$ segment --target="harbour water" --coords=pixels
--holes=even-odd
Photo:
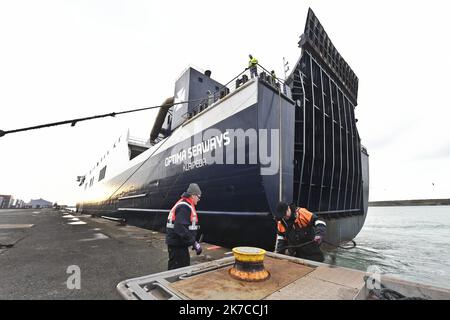
[[[388,274],[408,280],[420,282],[442,287],[450,288],[450,206],[402,206],[400,207],[370,207],[364,227],[355,239],[357,244],[356,248],[349,250],[339,249],[327,254],[325,263],[366,271],[370,266],[374,266],[384,274]]]

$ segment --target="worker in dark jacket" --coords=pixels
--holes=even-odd
[[[169,212],[166,228],[167,232],[166,237],[166,243],[168,247],[169,258],[168,265],[168,270],[189,266],[190,262],[189,247],[192,246],[192,250],[195,250],[197,255],[201,254],[202,250],[201,246],[197,241],[197,230],[199,229],[197,213],[195,207],[200,199],[201,197],[201,191],[199,187],[196,183],[191,183],[186,191]]]
[[[275,252],[285,254],[287,248],[290,255],[309,260],[324,262],[324,257],[322,252],[320,246],[326,233],[326,223],[318,218],[318,216],[303,208],[298,208],[293,205],[290,206],[283,202],[277,204],[276,212],[274,215],[277,221],[277,236],[275,248]]]

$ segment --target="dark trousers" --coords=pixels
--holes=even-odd
[[[191,265],[190,264],[190,257],[188,247],[182,247],[168,246],[169,259],[168,262],[168,270],[169,270],[175,269]]]
[[[251,66],[250,69],[251,78],[253,79],[254,75],[255,77],[259,76],[257,74],[257,66],[255,65],[256,66]]]

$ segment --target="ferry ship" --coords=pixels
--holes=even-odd
[[[307,208],[318,215],[327,222],[327,242],[337,245],[352,240],[362,228],[367,214],[369,185],[368,152],[362,145],[356,124],[355,111],[357,104],[358,78],[336,49],[313,11],[309,9],[305,28],[298,45],[302,52],[291,73],[283,80],[272,77],[269,71],[258,65],[256,73],[248,68],[225,85],[211,78],[211,71],[201,72],[191,67],[187,68],[175,83],[174,95],[165,99],[159,111],[148,139],[140,140],[130,137],[128,130],[121,135],[90,170],[78,178],[81,196],[77,204],[77,212],[127,219],[127,223],[164,232],[170,209],[190,183],[196,182],[203,192],[197,210],[204,241],[228,247],[247,245],[273,250],[277,227],[272,215],[279,200]]]

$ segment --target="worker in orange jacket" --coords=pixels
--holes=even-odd
[[[274,215],[277,222],[277,235],[275,248],[275,252],[285,254],[287,248],[290,255],[305,259],[323,262],[324,258],[322,251],[320,250],[320,246],[326,233],[326,223],[317,216],[306,209],[290,205],[284,202],[279,202]]]
[[[192,249],[195,250],[197,255],[201,255],[202,248],[197,239],[198,235],[197,232],[199,228],[196,206],[201,197],[201,191],[197,183],[191,183],[186,192],[183,193],[180,200],[178,200],[169,213],[166,226],[166,243],[168,247],[169,258],[168,265],[168,269],[170,270],[183,267],[190,265],[190,257],[188,247],[192,246]]]

